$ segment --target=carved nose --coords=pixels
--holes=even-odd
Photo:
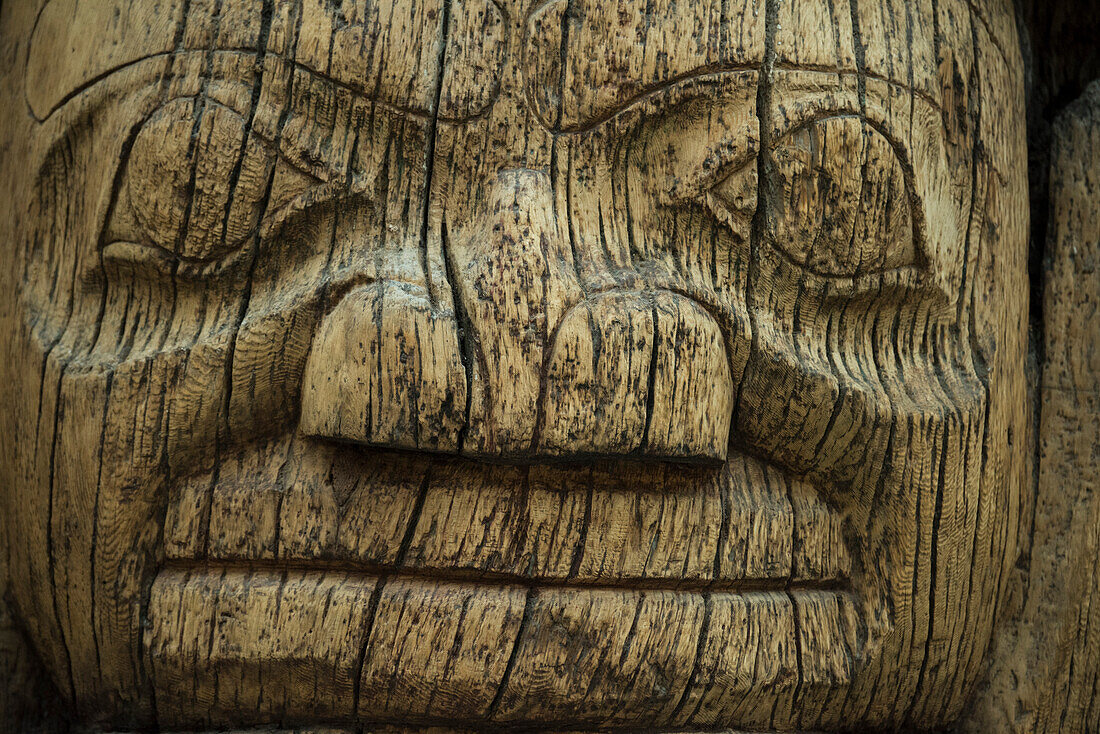
[[[708,312],[690,298],[662,290],[607,291],[586,296],[579,285],[570,242],[557,218],[551,186],[545,174],[524,169],[501,172],[481,204],[467,205],[464,220],[447,217],[442,246],[455,308],[433,308],[423,288],[389,280],[350,290],[326,318],[316,335],[303,379],[301,429],[308,435],[373,446],[458,453],[474,457],[523,460],[601,456],[628,456],[687,460],[725,458],[733,404],[733,381],[721,329]]]
[[[568,312],[552,345],[546,378],[543,428],[539,448],[544,454],[564,456],[580,451],[600,455],[629,455],[676,459],[726,459],[734,396],[734,387],[723,337],[716,320],[695,301],[669,291],[611,291],[589,298]]]

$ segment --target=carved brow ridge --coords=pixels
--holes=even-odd
[[[33,114],[39,122],[44,122],[61,108],[85,91],[116,74],[151,60],[210,54],[234,54],[252,57],[262,56],[286,63],[295,70],[300,70],[324,82],[344,90],[357,97],[401,115],[426,120],[432,119],[434,115],[430,109],[399,105],[379,98],[347,81],[341,80],[325,72],[320,71],[282,53],[265,52],[252,48],[230,47],[205,49],[169,50],[145,55],[107,69],[88,79],[64,95],[41,116],[35,111],[33,103],[27,100]],[[438,116],[439,122],[460,123],[481,117],[485,110],[479,110],[463,117]],[[486,105],[486,109],[493,103],[491,97]]]
[[[203,54],[233,54],[268,57],[281,61],[326,83],[344,90],[357,97],[401,115],[428,121],[434,116],[432,110],[400,105],[380,99],[349,82],[341,80],[281,53],[264,52],[253,48],[233,47],[204,49],[173,50],[149,54],[112,67],[90,78],[61,97],[43,116],[39,116],[28,98],[28,103],[39,122],[43,122],[80,94],[117,73],[151,60]],[[544,117],[533,102],[530,88],[526,94],[528,106],[536,118],[546,129],[556,133],[581,133],[592,129],[639,103],[677,85],[702,77],[761,70],[761,65],[741,65],[743,66],[701,67],[671,78],[632,96],[615,107],[578,125],[556,127]],[[815,72],[875,79],[918,97],[942,113],[942,105],[930,95],[907,84],[874,72],[817,65],[778,63],[775,68],[787,71]],[[463,117],[438,116],[438,121],[456,124],[479,118],[493,103],[496,97],[491,97],[483,108]]]
[[[611,109],[572,125],[555,126],[549,122],[531,99],[534,90],[527,89],[527,102],[532,112],[543,126],[555,133],[576,134],[587,132],[643,102],[681,84],[708,77],[716,77],[752,71],[761,72],[763,67],[759,64],[743,65],[703,66],[670,78],[633,95]],[[892,87],[921,99],[942,115],[943,109],[941,103],[929,94],[918,89],[909,84],[892,79],[882,74],[861,70],[846,69],[824,65],[814,65],[787,63],[776,63],[775,68],[784,71],[795,71],[865,78],[884,82]]]
[[[777,62],[774,68],[785,71],[791,71],[814,72],[869,79],[883,82],[900,91],[922,99],[937,111],[943,113],[942,104],[929,93],[919,89],[908,83],[896,80],[880,73],[866,70],[847,69],[825,65],[798,64],[789,62]]]

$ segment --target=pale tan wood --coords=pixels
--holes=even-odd
[[[271,721],[315,716],[322,721],[352,713],[359,656],[375,580],[358,581],[343,574],[298,574],[231,571],[210,574],[172,571],[160,575],[151,592],[147,646],[157,684],[158,710],[186,727],[232,726],[242,708]],[[300,685],[312,691],[307,701],[294,695]],[[312,604],[318,597],[326,602],[322,607]]]
[[[1097,597],[1100,581],[1097,566],[1100,532],[1097,460],[1100,456],[1100,320],[1097,316],[1100,288],[1096,267],[1100,253],[1100,221],[1096,206],[1095,180],[1100,172],[1100,85],[1095,83],[1055,121],[1050,174],[1050,223],[1043,305],[1044,358],[1039,385],[1038,486],[1025,601],[998,636],[993,663],[973,712],[965,722],[965,731],[1048,732],[1095,731],[1100,725],[1100,711],[1097,707],[1100,660]]]
[[[528,730],[788,731],[941,730],[965,713],[1032,529],[1025,362],[1028,306],[1024,69],[1009,0],[424,0],[31,0],[4,4],[0,34],[0,248],[10,266],[0,271],[0,456],[4,560],[12,612],[75,724],[95,730],[479,731]]]

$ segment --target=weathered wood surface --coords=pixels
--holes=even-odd
[[[547,0],[43,0],[3,4],[0,128],[0,244],[11,266],[0,272],[0,329],[11,358],[0,362],[0,482],[12,609],[75,721],[97,728],[225,730],[294,725],[706,731],[936,729],[959,717],[982,670],[1008,578],[1030,531],[1025,383],[1027,194],[1022,60],[1008,0]]]
[[[1054,122],[1050,180],[1050,227],[1044,274],[1043,331],[1045,338],[1040,386],[1038,489],[1025,606],[999,635],[988,682],[966,727],[973,731],[1066,733],[1100,730],[1100,533],[1100,299],[1100,210],[1097,206],[1100,177],[1100,83],[1094,84]]]

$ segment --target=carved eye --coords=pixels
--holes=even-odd
[[[253,136],[247,136],[246,119],[224,106],[177,99],[157,112],[138,132],[132,148],[121,196],[127,197],[134,216],[148,239],[154,244],[186,260],[211,260],[235,248],[254,230],[262,213],[263,201],[275,157]]]
[[[167,104],[149,118],[136,135],[125,168],[107,240],[151,246],[165,255],[192,262],[211,262],[236,249],[257,229],[266,201],[277,156],[249,130],[245,118],[220,104],[179,98]]]
[[[893,146],[882,134],[858,117],[848,116],[818,120],[784,137],[773,147],[767,187],[767,234],[773,245],[799,265],[819,275],[830,277],[854,277],[917,264],[910,200],[904,171]]]

